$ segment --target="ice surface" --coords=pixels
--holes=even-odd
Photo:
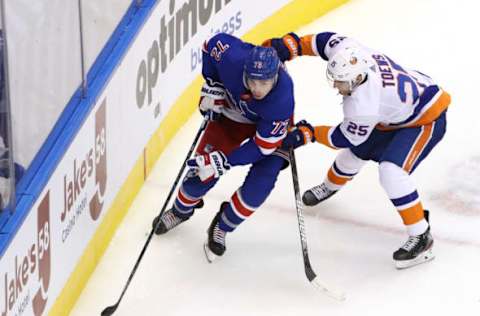
[[[247,169],[238,167],[230,171],[207,196],[204,208],[188,221],[164,236],[155,236],[120,306],[115,315],[303,315],[366,315],[373,316],[396,315],[480,315],[480,152],[478,122],[480,105],[477,98],[480,65],[478,35],[480,24],[474,1],[408,0],[401,1],[369,0],[354,0],[297,32],[303,34],[332,30],[354,37],[368,46],[379,49],[407,68],[417,69],[430,75],[452,95],[453,101],[448,113],[448,130],[446,136],[414,174],[424,206],[430,210],[436,257],[432,262],[402,271],[395,270],[391,258],[392,254],[407,238],[399,216],[380,187],[376,163],[369,163],[347,187],[320,206],[304,210],[311,262],[320,279],[347,292],[347,300],[341,303],[318,293],[308,282],[304,275],[290,170],[282,173],[272,194],[261,208],[232,234],[227,236],[227,253],[211,265],[205,260],[202,247],[207,228],[222,201],[227,199],[240,186]],[[103,308],[117,300],[150,230],[151,221],[159,211],[200,123],[200,116],[194,115],[158,161],[77,303],[72,315],[98,315]],[[339,96],[326,84],[324,60],[305,56],[292,62],[287,66],[294,79],[296,99],[296,119],[307,118],[313,123],[336,124],[342,117]],[[317,144],[299,149],[296,155],[302,191],[321,182],[335,155],[334,151]]]

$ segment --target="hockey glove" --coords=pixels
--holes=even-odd
[[[315,142],[314,133],[314,127],[305,120],[300,120],[302,121],[297,122],[295,126],[287,135],[283,141],[281,148],[288,150],[291,146],[295,149],[301,146],[311,142]]]
[[[298,56],[302,55],[300,39],[295,33],[292,32],[287,34],[280,38],[275,38],[269,39],[263,42],[261,46],[272,47],[276,50],[279,57],[282,62],[293,59]]]
[[[199,177],[201,181],[205,183],[217,178],[225,174],[227,170],[231,167],[227,160],[226,156],[220,151],[215,151],[208,154],[200,155],[187,161],[187,166]]]
[[[207,115],[210,121],[217,120],[221,116],[222,108],[226,105],[225,92],[223,88],[216,86],[212,86],[206,83],[204,83],[201,90],[201,94],[199,104],[199,110],[203,116]]]

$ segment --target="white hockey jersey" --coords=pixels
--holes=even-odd
[[[366,81],[354,89],[351,95],[343,97],[343,105],[344,119],[342,123],[334,127],[320,126],[316,128],[316,140],[334,148],[343,148],[356,146],[362,143],[367,139],[374,128],[385,130],[424,125],[432,122],[444,112],[450,103],[450,95],[444,91],[428,76],[418,71],[407,69],[396,63],[386,55],[364,46],[350,38],[339,35],[335,33],[326,32],[313,35],[308,35],[301,38],[302,55],[317,55],[328,61],[339,50],[346,47],[357,47],[368,60],[370,65]]]

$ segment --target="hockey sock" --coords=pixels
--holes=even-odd
[[[340,189],[350,180],[357,174],[366,162],[357,157],[348,149],[346,150],[342,150],[337,156],[334,162],[330,168],[324,181],[327,188],[333,191],[336,191]]]
[[[396,207],[410,236],[416,236],[423,233],[427,230],[429,225],[424,217],[424,210],[414,183],[407,172],[393,163],[384,161],[380,163],[379,167],[380,181],[383,187],[394,206]]]
[[[188,218],[193,214],[195,206],[200,203],[202,197],[194,197],[185,192],[183,185],[182,185],[179,190],[176,198],[174,204],[174,214],[182,218]]]
[[[231,232],[246,219],[254,213],[256,208],[253,207],[246,204],[242,197],[240,193],[241,189],[238,189],[233,195],[228,205],[224,208],[221,216],[219,222],[219,227],[224,231]]]

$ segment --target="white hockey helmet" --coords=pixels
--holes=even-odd
[[[335,81],[347,82],[351,91],[366,78],[368,69],[371,65],[367,57],[363,54],[359,48],[352,46],[341,49],[329,59],[326,72],[327,78],[333,87]],[[360,80],[357,79],[360,74],[362,76]]]

